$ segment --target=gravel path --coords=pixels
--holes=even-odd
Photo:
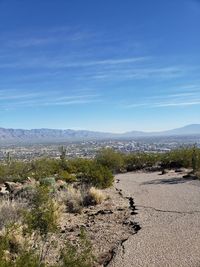
[[[122,190],[123,197],[133,197],[135,206],[138,210],[134,220],[140,225],[141,229],[129,238],[118,251],[115,257],[109,265],[111,267],[143,267],[147,266],[164,267],[200,267],[200,181],[190,181],[182,178],[182,174],[172,172],[165,175],[159,175],[159,173],[135,173],[121,174],[116,176],[116,187]]]

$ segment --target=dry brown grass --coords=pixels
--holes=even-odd
[[[81,213],[82,209],[85,207],[92,205],[96,205],[102,203],[106,198],[105,194],[100,190],[94,187],[88,188],[83,187],[77,188],[72,187],[74,186],[69,186],[66,191],[60,192],[60,195],[58,196],[60,204],[61,203],[65,203],[68,212],[73,213]]]
[[[80,190],[73,187],[74,186],[69,186],[66,193],[66,197],[65,201],[67,208],[68,212],[75,213],[80,213],[83,207],[83,195],[82,195]]]
[[[24,203],[21,202],[16,200],[12,201],[11,200],[2,198],[1,200],[0,198],[0,230],[6,226],[6,225],[14,223],[19,222],[21,218],[21,211],[24,206]]]
[[[105,202],[106,197],[104,193],[103,194],[102,190],[100,190],[94,187],[91,187],[89,190],[89,195],[91,198],[95,203],[96,204],[101,204],[104,200]]]

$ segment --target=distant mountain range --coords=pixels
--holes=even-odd
[[[51,129],[33,129],[29,130],[19,129],[12,129],[0,128],[0,139],[1,143],[4,142],[43,142],[41,141],[48,142],[67,141],[90,140],[94,140],[125,138],[131,138],[161,136],[198,135],[200,135],[200,124],[191,124],[184,127],[166,131],[158,132],[151,132],[133,131],[120,134],[101,132],[82,130],[73,130],[69,129],[65,130]]]
[[[191,124],[180,128],[176,128],[171,130],[156,132],[142,132],[134,131],[122,134],[125,136],[160,136],[166,136],[183,135],[200,135],[200,124]]]

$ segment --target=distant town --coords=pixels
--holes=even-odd
[[[139,138],[120,140],[95,140],[87,141],[54,143],[28,144],[0,144],[0,161],[4,160],[8,152],[13,159],[18,160],[28,161],[37,158],[45,157],[56,158],[60,157],[59,147],[64,146],[66,149],[66,154],[68,158],[75,158],[79,157],[84,158],[94,158],[98,151],[104,148],[111,148],[116,151],[119,151],[123,153],[142,152],[154,153],[157,152],[162,153],[170,151],[177,148],[184,147],[193,146],[194,144],[200,148],[200,135],[196,136],[191,136],[153,137]]]

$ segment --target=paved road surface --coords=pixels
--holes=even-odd
[[[109,266],[110,267],[144,267],[148,266],[155,267],[200,267],[200,181],[189,181],[181,178],[181,174],[170,173],[165,175],[160,175],[157,173],[129,173],[115,176],[120,182],[115,184],[118,189],[122,189],[122,192],[125,197],[133,197],[138,213],[135,217],[135,221],[141,226],[141,230],[136,234],[132,236],[123,244],[123,248],[119,249],[118,253]]]

